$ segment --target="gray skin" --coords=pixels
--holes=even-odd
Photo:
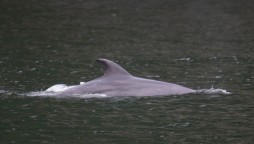
[[[195,90],[178,85],[170,83],[159,81],[148,79],[141,78],[133,76],[124,69],[119,65],[109,60],[105,59],[98,59],[97,61],[104,65],[104,75],[98,78],[85,83],[63,91],[55,94],[61,96],[83,95],[84,94],[105,94],[108,96],[150,96],[171,95],[179,95],[183,94],[194,93]]]

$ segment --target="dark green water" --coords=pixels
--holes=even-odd
[[[38,143],[49,144],[110,143],[114,144],[145,143],[194,143],[250,144],[254,142],[254,86],[254,12],[252,0],[239,1],[235,0],[150,0],[144,1],[128,0],[28,0],[24,1],[10,0],[0,0],[0,105],[1,109],[0,120],[0,143],[7,144],[15,143],[30,144]],[[102,75],[101,66],[94,61],[100,57],[106,58],[116,61],[134,75],[142,77],[177,83],[194,89],[205,88],[221,88],[231,92],[231,95],[200,95],[195,94],[180,96],[108,98],[69,98],[35,97],[20,96],[16,93],[23,93],[44,90],[52,85],[62,83],[71,85],[77,84],[81,81],[88,81]]]

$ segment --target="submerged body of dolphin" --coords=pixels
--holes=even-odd
[[[127,71],[117,64],[109,60],[105,59],[96,60],[104,65],[104,75],[98,78],[77,86],[68,89],[60,92],[55,95],[62,96],[81,95],[86,94],[105,94],[108,96],[149,96],[170,95],[178,95],[197,92],[195,90],[178,85],[170,83],[159,81],[141,78],[135,77],[128,73]]]

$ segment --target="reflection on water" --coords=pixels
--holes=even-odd
[[[254,127],[253,104],[253,71],[254,67],[253,51],[254,43],[253,38],[254,22],[252,5],[253,1],[224,0],[206,1],[198,0],[192,1],[160,0],[162,1],[149,0],[145,2],[140,1],[112,0],[103,1],[89,0],[74,0],[16,1],[2,0],[0,7],[0,69],[1,143],[135,143],[253,143]],[[176,83],[195,89],[224,89],[230,91],[232,95],[209,95],[195,94],[180,96],[108,98],[74,98],[24,97],[16,94],[45,90],[53,85],[58,84],[78,85],[80,81],[88,81],[102,75],[101,68],[95,61],[99,57],[111,59],[118,63],[131,73],[137,76]]]

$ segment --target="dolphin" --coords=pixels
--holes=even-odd
[[[108,96],[150,96],[173,95],[179,95],[197,92],[195,90],[175,84],[171,83],[148,79],[136,77],[132,75],[119,65],[109,60],[100,58],[96,61],[103,65],[104,75],[100,77],[82,84],[77,86],[72,87],[63,91],[56,93],[57,96],[70,96],[74,95],[97,94],[105,94]]]

